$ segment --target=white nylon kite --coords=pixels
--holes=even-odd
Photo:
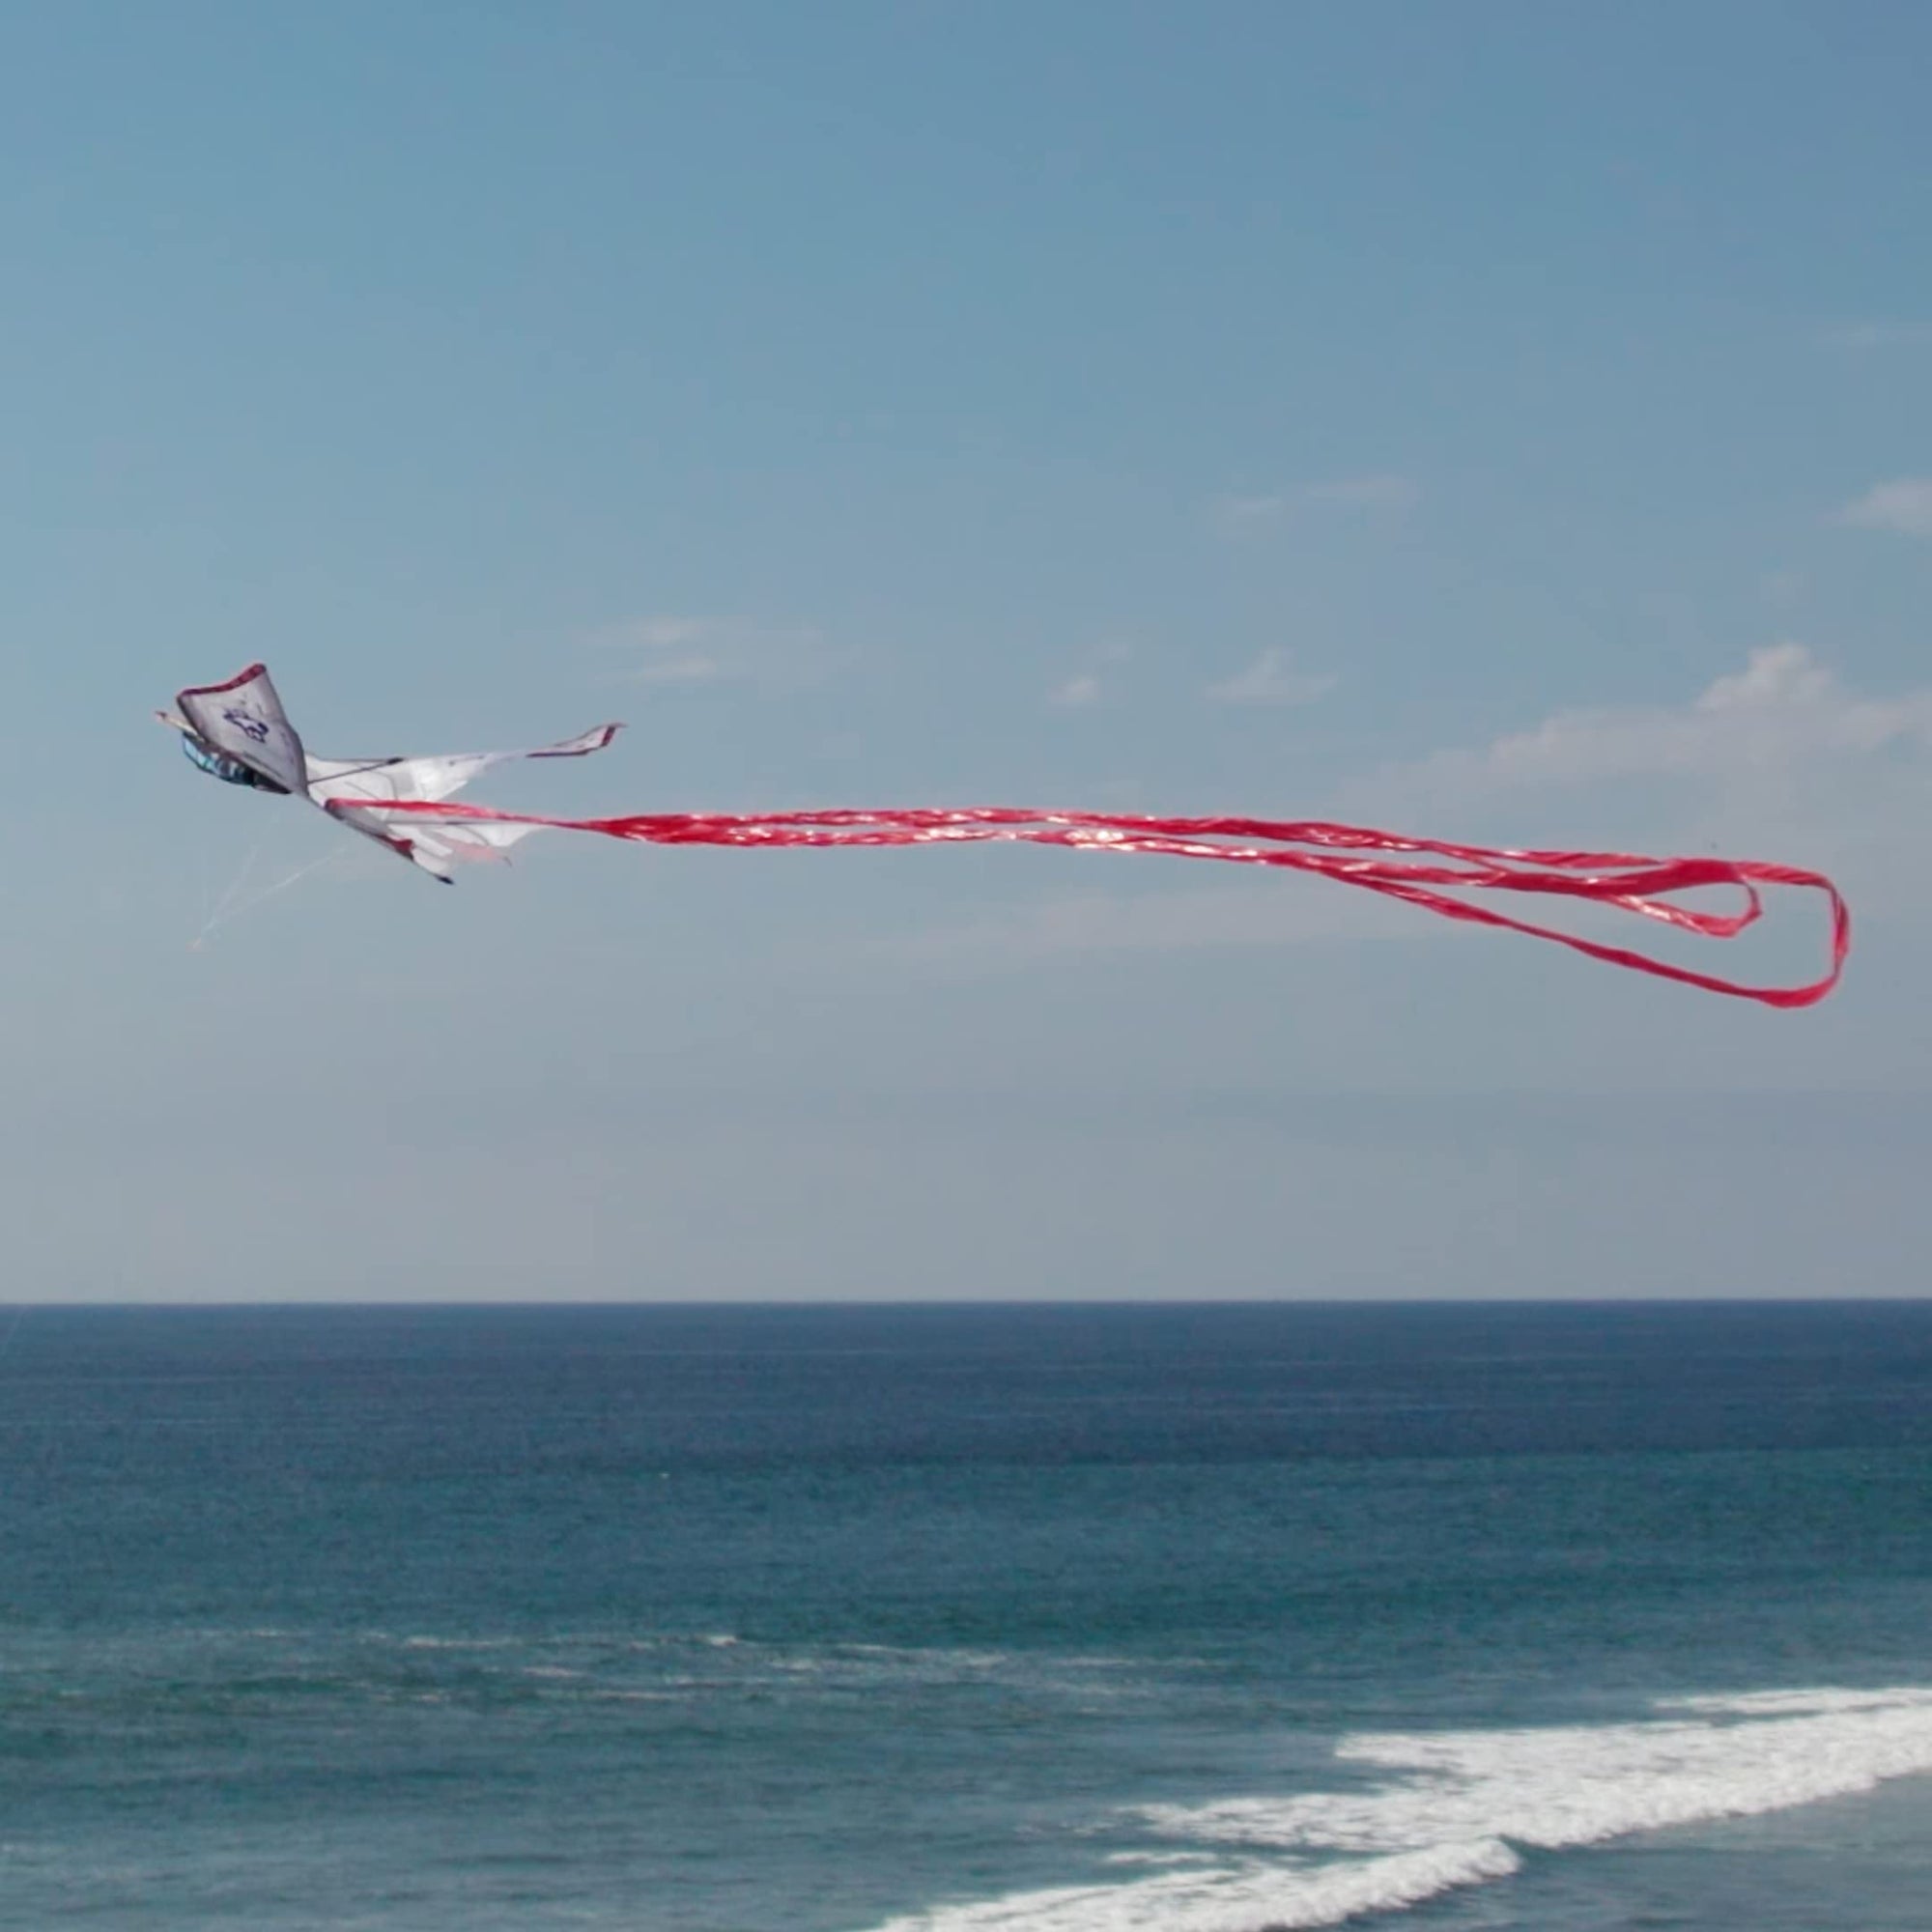
[[[449,884],[454,863],[496,858],[537,827],[526,824],[450,821],[387,824],[377,814],[384,805],[446,800],[490,766],[518,759],[583,756],[609,746],[621,726],[611,723],[554,745],[531,750],[357,759],[324,759],[307,753],[284,710],[265,666],[257,662],[221,685],[186,689],[177,696],[180,712],[156,715],[183,734],[185,753],[199,768],[227,782],[305,798],[339,821]]]

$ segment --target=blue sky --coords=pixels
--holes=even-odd
[[[1932,785],[1932,138],[1922,105],[1932,17],[1912,5],[731,6],[187,5],[0,5],[0,621],[11,683],[4,765],[15,831],[0,950],[9,1290],[17,1299],[1925,1293]],[[491,797],[559,811],[992,802],[1354,817],[1496,842],[1715,850],[1830,867],[1854,894],[1860,946],[1839,997],[1796,1016],[1736,1007],[1322,888],[1035,852],[660,854],[554,838],[447,893],[290,808],[198,780],[148,713],[261,656],[313,750],[340,755],[539,742],[615,716],[631,729],[599,760],[504,776]],[[1751,978],[1803,975],[1823,948],[1804,904],[1713,963]],[[315,870],[188,946],[245,864],[241,900],[314,863]]]

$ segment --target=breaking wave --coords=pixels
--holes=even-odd
[[[1932,1689],[1817,1690],[1689,1698],[1659,1704],[1657,1719],[1617,1724],[1434,1733],[1353,1734],[1339,1742],[1336,1759],[1385,1776],[1359,1789],[1139,1808],[1125,1818],[1194,1862],[1114,1883],[1028,1890],[985,1901],[944,1905],[891,1920],[876,1932],[1301,1932],[1418,1905],[1452,1890],[1507,1878],[1520,1869],[1520,1851],[1577,1849],[1655,1829],[1767,1813],[1864,1791],[1889,1778],[1932,1772]]]

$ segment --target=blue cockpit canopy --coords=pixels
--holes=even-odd
[[[185,732],[181,740],[185,753],[198,768],[222,781],[281,794],[285,789],[245,765],[217,752],[197,737]]]

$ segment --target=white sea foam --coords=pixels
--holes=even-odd
[[[826,1654],[838,1660],[867,1661],[920,1670],[938,1668],[987,1671],[1008,1667],[1017,1661],[1011,1652],[952,1646],[915,1646],[854,1642],[835,1646]]]
[[[1296,1932],[1410,1907],[1449,1890],[1508,1877],[1519,1868],[1519,1849],[1565,1850],[1656,1829],[1765,1813],[1862,1792],[1889,1778],[1932,1772],[1932,1689],[1810,1690],[1675,1699],[1657,1719],[1595,1726],[1348,1736],[1336,1747],[1337,1760],[1388,1776],[1358,1789],[1235,1799],[1205,1805],[1143,1807],[1127,1816],[1172,1846],[1214,1853],[1213,1863],[1100,1885],[1019,1892],[986,1902],[947,1905],[893,1920],[878,1932]]]
[[[1036,1890],[978,1904],[948,1907],[893,1920],[878,1932],[1314,1932],[1366,1914],[1401,1910],[1454,1889],[1508,1876],[1519,1868],[1519,1857],[1498,1839],[1464,1845],[1439,1845],[1406,1854],[1316,1865],[1260,1860],[1222,1863],[1208,1870],[1170,1872],[1122,1884]]]
[[[514,1636],[449,1636],[422,1634],[405,1634],[398,1638],[385,1632],[373,1632],[366,1634],[375,1641],[399,1643],[403,1649],[421,1651],[480,1652],[503,1650],[517,1647],[526,1640]]]
[[[1888,1777],[1932,1770],[1932,1691],[1900,1690],[1885,1693],[1794,1693],[1769,1705],[1759,1698],[1700,1698],[1696,1717],[1618,1725],[1354,1737],[1342,1741],[1337,1757],[1405,1775],[1400,1781],[1350,1794],[1313,1794],[1286,1800],[1246,1800],[1202,1807],[1165,1807],[1141,1814],[1165,1834],[1254,1847],[1375,1852],[1486,1834],[1547,1850],[1587,1845],[1638,1831],[1776,1810],[1866,1789]]]
[[[1894,1689],[1871,1690],[1802,1690],[1719,1695],[1688,1696],[1660,1700],[1657,1708],[1739,1717],[1781,1716],[1863,1710],[1885,1707],[1927,1693]]]

